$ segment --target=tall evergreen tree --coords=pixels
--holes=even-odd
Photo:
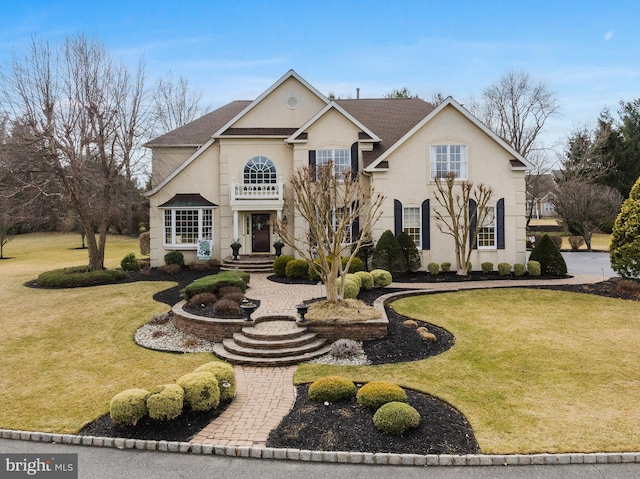
[[[623,204],[620,212],[614,224],[611,240],[610,251],[610,259],[612,268],[621,276],[627,278],[640,278],[640,178],[638,178],[631,190],[629,197]]]

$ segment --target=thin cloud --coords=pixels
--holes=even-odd
[[[613,36],[615,31],[611,30],[604,35],[604,41],[606,42],[610,40]]]

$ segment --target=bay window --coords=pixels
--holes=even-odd
[[[172,208],[164,210],[164,246],[169,247],[197,247],[198,240],[213,240],[213,210],[210,208]]]

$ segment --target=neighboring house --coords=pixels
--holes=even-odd
[[[492,186],[495,192],[490,204],[492,218],[483,226],[471,261],[476,269],[483,261],[525,263],[525,171],[531,167],[527,161],[453,99],[449,97],[437,107],[420,99],[366,99],[330,100],[291,69],[254,101],[235,101],[148,143],[152,153],[152,189],[147,193],[150,203],[151,266],[161,266],[165,253],[174,250],[182,251],[187,262],[195,260],[198,240],[212,240],[212,257],[222,259],[231,255],[230,245],[235,239],[242,244],[241,254],[265,255],[275,252],[272,244],[276,239],[269,223],[280,217],[299,238],[308,230],[302,219],[296,216],[287,182],[294,169],[333,160],[336,169],[349,168],[386,197],[381,218],[374,230],[375,239],[388,229],[398,234],[405,229],[421,251],[423,269],[430,262],[455,262],[453,239],[439,231],[433,214],[436,207],[434,176],[454,170],[460,178]],[[283,253],[292,254],[293,250],[287,246]],[[351,232],[357,235],[357,223]]]
[[[526,202],[526,212],[528,216],[531,212],[531,219],[552,218],[558,218],[554,202],[557,188],[555,178],[559,178],[560,172],[554,172],[551,174],[542,174],[527,181]]]

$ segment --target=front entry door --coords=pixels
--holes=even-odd
[[[266,214],[252,214],[252,252],[257,253],[266,253],[270,252],[270,224],[269,226],[270,215]]]

